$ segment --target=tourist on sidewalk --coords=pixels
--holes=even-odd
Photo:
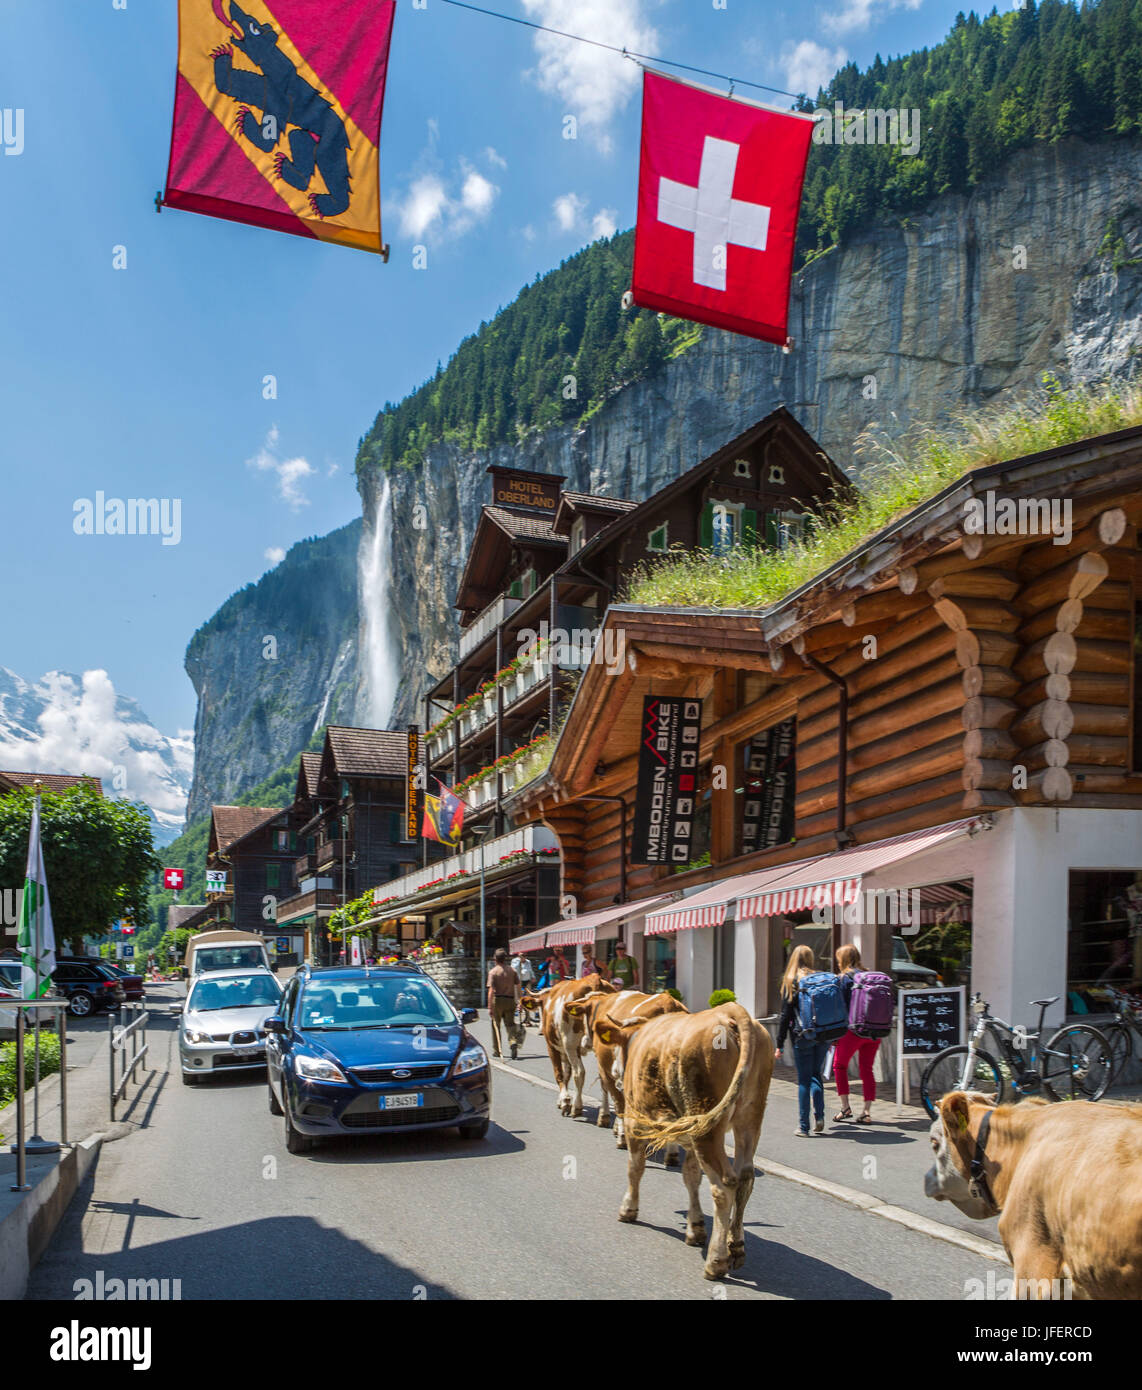
[[[777,1042],[778,1051],[783,1048],[787,1036],[792,1035],[798,1086],[799,1126],[795,1136],[809,1136],[810,1105],[813,1111],[815,1134],[824,1132],[824,1089],[822,1071],[829,1044],[844,1032],[847,1011],[840,985],[835,976],[815,970],[812,948],[801,944],[791,953],[780,987],[782,1005]]]
[[[489,972],[487,984],[488,1010],[491,1022],[494,1057],[502,1059],[501,1022],[507,1032],[513,1061],[518,1056],[517,1027],[514,1020],[520,989],[519,976],[509,967],[507,950],[501,947],[495,950],[493,966]]]
[[[581,977],[582,978],[592,975],[598,975],[599,979],[604,982],[608,981],[609,975],[607,968],[595,955],[595,949],[593,945],[588,945],[585,949]]]
[[[637,989],[639,980],[638,966],[634,959],[628,955],[625,943],[617,942],[615,948],[615,959],[611,967],[611,977],[613,982],[618,984],[621,989],[628,990]]]
[[[876,1097],[874,1062],[882,1039],[891,1028],[894,1002],[894,988],[890,977],[880,973],[863,971],[859,952],[853,943],[845,943],[836,952],[837,971],[849,1013],[850,1027],[836,1043],[833,1071],[840,1107],[833,1120],[838,1123],[855,1119],[850,1107],[848,1067],[853,1056],[857,1057],[864,1105],[858,1123],[871,1124],[871,1105]]]

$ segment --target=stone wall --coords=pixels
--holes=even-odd
[[[458,956],[443,956],[436,959],[421,963],[421,969],[438,984],[455,1008],[460,1009],[468,1007],[483,1008],[480,974],[480,964],[477,958]]]

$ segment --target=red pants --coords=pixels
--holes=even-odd
[[[849,1092],[848,1066],[853,1056],[857,1055],[863,1098],[869,1104],[876,1099],[876,1086],[873,1068],[873,1062],[880,1044],[881,1039],[865,1039],[848,1030],[836,1043],[833,1067],[834,1079],[838,1096],[847,1099]]]

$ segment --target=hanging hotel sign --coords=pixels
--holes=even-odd
[[[694,818],[697,802],[698,759],[702,706],[700,698],[646,696],[644,700],[631,857],[632,864],[669,865],[688,863],[692,857]]]
[[[405,840],[416,840],[420,834],[418,794],[419,770],[419,732],[417,724],[410,724],[408,728],[407,751],[406,800],[405,813],[406,817]]]
[[[552,475],[491,465],[487,470],[493,481],[493,500],[495,505],[527,508],[553,514],[559,505],[563,478]]]
[[[741,852],[745,854],[787,843],[792,838],[794,829],[796,718],[792,717],[757,734],[745,747],[744,790],[742,813]]]
[[[206,870],[206,892],[211,893],[221,893],[226,891],[226,883],[227,875],[225,870]]]

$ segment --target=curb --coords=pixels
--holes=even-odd
[[[798,1184],[868,1213],[894,1222],[918,1233],[952,1244],[973,1254],[1006,1265],[1011,1264],[1002,1245],[989,1239],[977,1236],[890,1203],[882,1199],[790,1167],[773,1160],[767,1159],[755,1164],[756,1174],[773,1176]],[[552,1082],[532,1075],[491,1057],[491,1065],[496,1069],[545,1089],[557,1092],[559,1088]],[[596,1105],[600,1104],[599,1098],[584,1092],[584,1100]]]
[[[64,1215],[71,1200],[96,1161],[105,1137],[101,1131],[89,1135],[61,1153],[59,1162],[50,1166],[0,1223],[0,1298],[7,1302],[24,1298],[30,1273],[42,1255]]]

